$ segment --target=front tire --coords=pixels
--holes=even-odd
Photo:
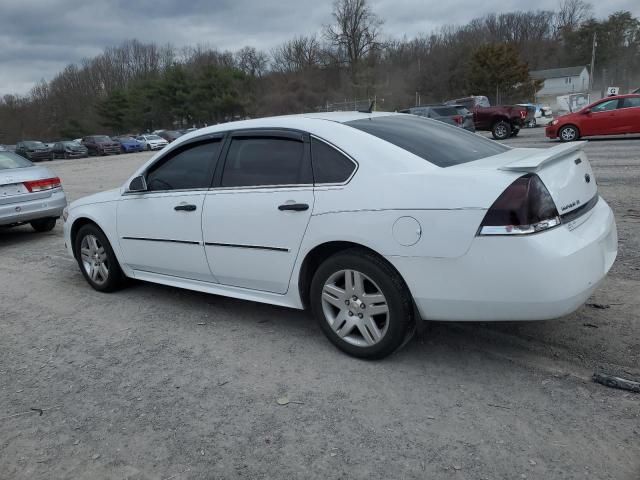
[[[75,238],[74,249],[75,255],[81,271],[86,280],[95,290],[103,292],[112,292],[121,288],[124,283],[124,275],[108,240],[105,235],[96,225],[89,224],[80,228]]]
[[[323,332],[336,347],[352,356],[370,359],[379,359],[389,355],[399,348],[408,337],[414,320],[411,296],[402,278],[389,264],[375,255],[361,249],[351,249],[333,255],[322,263],[314,275],[310,291],[310,300],[312,312]]]
[[[56,218],[45,218],[43,219],[39,219],[31,221],[30,224],[35,231],[40,232],[46,232],[50,231],[54,229],[56,224]]]
[[[510,137],[511,133],[511,125],[507,122],[502,120],[495,123],[492,128],[492,135],[494,139],[499,140],[504,140]]]
[[[578,140],[580,138],[580,134],[578,128],[572,125],[566,125],[559,130],[558,135],[559,139],[563,142],[567,142],[574,141]]]

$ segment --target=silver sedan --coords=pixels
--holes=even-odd
[[[37,231],[43,232],[52,230],[67,204],[66,197],[59,178],[48,168],[35,165],[27,159],[8,151],[0,151],[0,227],[9,227],[29,223]]]

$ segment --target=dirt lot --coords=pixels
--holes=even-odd
[[[583,307],[573,315],[556,321],[494,324],[431,324],[425,334],[385,361],[369,362],[349,358],[332,347],[306,313],[143,283],[112,295],[98,294],[85,283],[75,263],[64,252],[61,225],[49,234],[36,234],[26,226],[0,233],[0,479],[92,478],[171,479],[247,478],[514,479],[640,479],[640,395],[592,384],[590,374],[599,369],[639,378],[640,374],[640,138],[592,140],[586,149],[596,172],[601,194],[616,211],[620,241],[619,257],[605,283],[589,301],[609,308]],[[148,154],[51,162],[72,199],[121,184]],[[507,143],[519,146],[550,146],[541,129],[527,130]],[[275,401],[284,394],[297,403],[281,406]]]

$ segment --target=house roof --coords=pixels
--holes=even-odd
[[[584,66],[578,66],[574,67],[570,67],[558,68],[542,70],[530,71],[530,75],[532,79],[539,80],[554,78],[562,78],[566,77],[579,76],[586,67]]]

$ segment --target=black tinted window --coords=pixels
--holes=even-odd
[[[351,127],[361,130],[406,150],[440,167],[448,167],[499,154],[505,152],[508,148],[499,143],[465,131],[461,128],[449,126],[440,122],[409,115],[390,115],[345,122]]]
[[[225,164],[222,180],[222,187],[286,185],[305,184],[310,182],[309,173],[304,162],[304,144],[300,141],[284,138],[253,137],[255,138],[234,138],[231,143]]]
[[[349,178],[356,167],[354,163],[336,149],[322,141],[312,138],[311,142],[312,150],[312,160],[314,179],[315,184],[326,183],[343,183]]]
[[[202,188],[208,188],[211,183],[211,177],[217,161],[221,146],[221,141],[208,141],[207,143],[191,144],[170,153],[151,168],[147,175],[148,190],[168,190]]]
[[[624,98],[622,108],[640,107],[640,97],[626,97],[628,98]]]

